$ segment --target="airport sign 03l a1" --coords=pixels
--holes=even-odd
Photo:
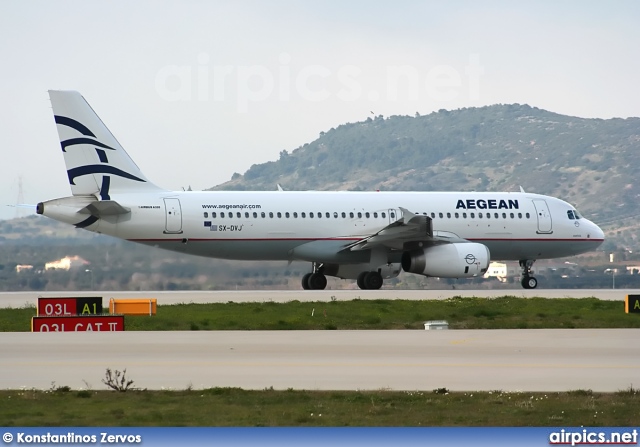
[[[62,316],[85,315],[97,315],[102,314],[103,310],[102,303],[102,297],[38,297],[37,316]]]

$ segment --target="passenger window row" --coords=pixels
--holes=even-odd
[[[462,213],[454,212],[453,217],[457,219],[460,218],[466,219],[467,218],[475,219],[476,217],[481,219],[485,218],[489,219],[493,218],[498,220],[501,216],[504,219],[510,218],[512,219],[516,218],[522,219],[523,217],[529,220],[531,216],[528,212],[524,214],[520,212],[516,213],[510,212],[512,213],[492,213],[488,212],[484,213],[480,212],[476,214],[475,212],[468,213],[464,212]],[[446,214],[446,218],[452,218],[452,212],[444,213],[441,212],[437,214],[432,212],[430,215],[433,219],[437,218],[444,218]],[[429,215],[428,213],[421,213],[424,215]]]
[[[379,213],[377,212],[364,212],[366,213],[358,212],[357,213],[351,212],[348,213],[344,212],[340,213],[336,212],[330,213],[325,211],[324,216],[326,218],[340,218],[338,217],[348,218],[364,218],[381,218],[386,219],[388,213],[384,212]],[[267,218],[265,217],[274,218],[274,217],[281,218],[283,217],[288,218],[292,217],[295,218],[307,218],[307,213],[289,212],[268,212],[270,213],[262,212],[259,215],[256,211],[252,213],[253,218]],[[323,212],[309,212],[308,215],[309,218],[323,218]],[[233,218],[234,216],[233,212],[228,212],[225,217],[225,212],[219,212],[219,218]],[[211,212],[211,218],[216,218],[218,217],[216,212]],[[246,218],[250,218],[251,214],[245,211],[244,216]],[[389,215],[392,219],[395,218],[395,213],[390,211]],[[235,217],[242,218],[242,213],[237,212]],[[204,211],[204,217],[208,219],[209,213]]]
[[[387,212],[348,212],[337,213],[323,212],[308,212],[308,218],[351,218],[379,218],[387,219]],[[307,213],[303,212],[283,212],[268,212],[254,213],[244,212],[244,218],[268,218],[284,218],[307,218]],[[505,219],[509,218],[513,219],[517,218],[522,219],[523,215],[521,212],[515,213],[501,213],[479,212],[476,218],[496,219],[500,218]],[[430,212],[431,219],[442,218],[452,218],[475,219],[476,213],[457,212],[453,213],[438,213]],[[233,212],[219,212],[219,218],[243,218],[242,212],[236,212],[235,217]],[[396,216],[394,212],[390,212],[389,217],[394,220]],[[211,218],[217,218],[218,214],[215,212],[211,212]],[[523,218],[530,219],[530,213],[526,212]],[[209,218],[209,213],[204,211],[204,218]],[[429,212],[420,214],[429,216]]]

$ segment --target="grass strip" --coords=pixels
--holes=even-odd
[[[84,390],[74,391],[65,386],[57,387],[48,390],[0,390],[0,426],[237,426],[244,427],[267,426],[377,426],[400,427],[437,426],[635,426],[640,419],[640,394],[633,387],[614,393],[594,393],[589,390],[580,390],[558,393],[508,393],[497,390],[492,392],[450,393],[443,389],[432,392],[400,392],[383,390],[362,392],[273,390],[251,391],[235,388],[216,388],[200,390],[165,391],[129,391],[125,392]]]
[[[127,331],[200,330],[338,330],[423,329],[426,320],[447,320],[451,329],[524,329],[549,328],[640,328],[640,318],[634,314],[625,314],[623,301],[607,301],[594,298],[524,298],[505,296],[497,298],[476,298],[456,297],[444,300],[392,300],[388,299],[311,302],[292,301],[285,303],[266,302],[240,303],[159,305],[155,316],[125,316],[125,326]],[[13,309],[0,309],[0,331],[30,331],[30,318],[35,315],[35,307]]]

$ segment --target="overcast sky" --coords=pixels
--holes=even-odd
[[[403,115],[503,103],[525,103],[562,114],[602,118],[640,116],[640,1],[589,2],[585,1],[397,1],[392,2],[344,1],[60,1],[0,1],[0,139],[3,157],[0,163],[0,218],[15,218],[16,210],[5,205],[17,203],[21,177],[25,204],[71,195],[48,97],[47,89],[79,90],[152,182],[169,189],[204,189],[226,181],[236,172],[244,173],[252,164],[275,160],[283,149],[290,151],[317,138],[321,131],[376,115]]]

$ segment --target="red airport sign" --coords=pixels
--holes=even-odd
[[[102,314],[102,297],[38,297],[37,316],[62,316],[85,315],[97,315]]]
[[[32,317],[32,332],[105,332],[124,331],[124,315],[85,315],[83,316],[38,316]]]

